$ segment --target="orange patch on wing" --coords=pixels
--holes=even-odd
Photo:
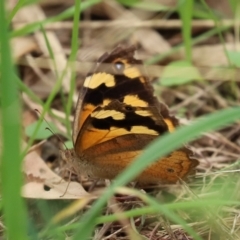
[[[117,137],[123,135],[132,133],[122,128],[118,128],[109,130],[101,130],[96,128],[90,127],[86,129],[81,137],[81,141],[76,147],[77,151],[83,151],[93,146],[109,140]]]
[[[78,132],[79,130],[83,125],[88,116],[91,114],[96,107],[97,106],[95,106],[91,104],[85,104],[83,107],[82,111],[80,112],[80,116],[78,120]]]
[[[190,173],[194,173],[195,168],[198,164],[197,160],[188,158],[188,152],[184,150],[177,150],[172,153],[168,156],[162,158],[145,169],[136,179],[137,180],[142,183],[176,183],[178,180],[183,179]],[[118,146],[117,142],[108,142],[108,144],[104,144],[97,147],[96,152],[93,153],[94,157],[91,157],[91,163],[95,166],[105,170],[101,172],[101,178],[113,178],[126,168],[133,160],[141,154],[143,150],[135,150],[114,153],[113,150],[120,146]],[[128,144],[133,142],[130,141]],[[128,141],[126,141],[125,146]]]
[[[144,171],[141,175],[142,178],[145,178],[151,180],[151,179],[156,181],[157,180],[164,183],[175,183],[180,179],[184,179],[184,177],[188,174],[198,165],[198,161],[194,159],[190,159],[188,155],[188,152],[186,152],[182,150],[177,150],[173,152],[168,156],[160,159],[160,160],[153,164]]]
[[[94,166],[94,170],[92,172],[94,177],[96,175],[101,178],[108,178],[112,179],[114,178],[128,166],[142,151],[130,151],[126,152],[116,153],[111,153],[104,156],[102,154],[93,158],[91,162],[92,166]]]
[[[81,142],[75,147],[79,152],[87,149],[93,146],[124,135],[133,134],[147,134],[153,136],[157,136],[158,134],[157,132],[153,130],[143,126],[133,126],[130,131],[127,130],[123,128],[119,128],[113,127],[112,126],[110,130],[101,130],[96,128],[90,127],[84,131],[83,135],[81,135]],[[137,143],[138,142],[134,143],[137,144]]]
[[[93,162],[95,162],[101,164],[105,164],[110,167],[111,165],[118,166],[116,167],[120,170],[119,172],[123,170],[143,151],[141,150],[137,151],[132,151],[117,153],[113,154],[109,154],[104,157],[99,158],[97,157],[94,158]]]

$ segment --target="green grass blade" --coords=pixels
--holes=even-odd
[[[145,215],[160,213],[162,213],[162,208],[170,210],[174,210],[176,211],[180,209],[182,210],[201,209],[205,209],[207,205],[208,206],[213,206],[215,207],[224,206],[239,205],[239,202],[235,201],[231,201],[224,199],[223,200],[218,198],[219,199],[206,199],[208,200],[203,199],[199,199],[192,201],[183,202],[171,203],[166,204],[160,203],[159,202],[157,206],[148,206],[140,208],[132,209],[124,212],[118,215],[117,213],[115,214],[102,216],[97,218],[96,222],[97,224],[101,224],[109,222],[118,221],[119,219],[123,219],[133,217],[137,217]],[[77,225],[72,225],[77,228]]]
[[[72,62],[73,64],[76,59],[77,53],[79,46],[78,40],[79,38],[79,25],[80,19],[79,21],[81,10],[81,0],[75,0],[75,6],[74,18],[72,35],[71,44],[71,53],[69,59],[70,65]],[[76,71],[71,71],[71,83],[70,90],[67,103],[66,110],[66,117],[68,120],[71,113],[72,107],[72,102],[73,96],[75,89],[76,84],[75,86]],[[68,122],[68,127],[67,125],[68,133],[72,132],[71,131],[71,125],[69,121]]]
[[[27,240],[27,235],[26,210],[24,202],[20,195],[22,183],[21,161],[20,152],[20,143],[21,115],[17,83],[14,76],[13,66],[11,60],[11,55],[9,43],[9,34],[7,26],[6,16],[4,6],[4,1],[0,1],[0,50],[1,48],[0,71],[1,77],[0,81],[1,85],[0,89],[1,103],[1,108],[2,128],[1,135],[3,147],[1,165],[1,173],[2,193],[3,201],[4,221],[6,228],[5,239],[12,239]]]
[[[19,9],[20,11],[21,7],[23,7],[26,1],[27,0],[19,0],[13,8],[8,17],[8,20],[9,24],[10,24],[13,18],[16,14],[18,11]]]
[[[239,201],[226,199],[217,198],[211,199],[196,199],[192,201],[177,202],[167,203],[158,202],[156,207],[151,204],[151,206],[146,206],[125,211],[120,213],[116,213],[102,216],[95,219],[95,224],[102,224],[117,221],[119,221],[119,219],[123,219],[144,216],[148,216],[151,214],[159,214],[163,213],[161,208],[167,209],[171,211],[186,210],[195,210],[206,211],[206,206],[210,207],[214,206],[216,208],[224,206],[224,207],[228,206],[239,205]],[[79,227],[79,223],[74,223],[72,224],[59,226],[51,230],[52,233],[57,232],[65,232],[71,230],[77,230]],[[45,237],[49,235],[41,234],[41,237]],[[149,197],[146,195],[144,195],[144,198]]]
[[[193,8],[193,0],[184,0],[186,1],[181,1],[181,4],[180,2],[178,10],[182,23],[182,33],[184,41],[186,57],[189,62],[191,62],[191,54],[192,56],[191,49],[192,44],[191,41],[191,24]]]
[[[33,92],[32,92],[30,88],[25,85],[19,77],[15,74],[14,77],[14,81],[16,81],[18,85],[18,87],[21,92],[25,92],[29,97],[37,103],[41,105],[43,105],[43,103],[41,99]]]

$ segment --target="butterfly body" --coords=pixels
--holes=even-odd
[[[160,103],[154,95],[153,90],[145,73],[141,68],[142,62],[133,57],[136,48],[132,47],[124,49],[119,47],[109,54],[104,54],[98,61],[97,65],[87,76],[80,92],[76,110],[73,131],[73,136],[74,150],[71,150],[65,158],[71,158],[74,171],[78,174],[84,173],[93,177],[100,178],[113,179],[121,172],[139,155],[140,155],[145,147],[156,138],[174,130],[178,123],[177,119],[169,115],[168,109],[164,104]],[[138,176],[136,180],[144,183],[149,182],[154,183],[159,182],[174,183],[185,177],[192,171],[198,163],[198,161],[189,157],[191,151],[184,147],[157,161],[147,168]]]

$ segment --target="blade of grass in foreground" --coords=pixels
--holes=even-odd
[[[102,216],[96,218],[96,224],[102,224],[117,221],[120,219],[130,218],[160,213],[162,208],[166,208],[170,210],[181,210],[202,209],[206,209],[206,206],[212,206],[216,207],[227,206],[239,205],[239,201],[229,200],[218,198],[214,199],[196,199],[193,201],[181,202],[163,203],[165,204],[160,203],[159,202],[157,207],[153,206],[149,206],[141,207],[125,211],[121,213],[116,213],[108,215]],[[79,223],[71,223],[73,224],[66,225],[62,225],[53,229],[53,231],[51,228],[51,232],[42,232],[40,236],[42,238],[49,236],[48,234],[53,234],[56,232],[64,232],[72,230],[77,230],[79,227]],[[145,197],[149,197],[146,194]]]
[[[0,70],[1,80],[0,78],[1,87],[0,89],[1,103],[2,133],[2,142],[3,146],[1,166],[1,179],[3,203],[4,219],[4,223],[6,227],[5,239],[15,239],[24,240],[28,239],[26,231],[26,211],[23,200],[20,195],[22,180],[21,166],[20,149],[20,127],[21,121],[20,106],[18,96],[17,82],[15,80],[12,62],[11,61],[11,56],[8,36],[9,36],[4,5],[5,0],[0,1],[0,50],[1,48]]]
[[[182,127],[178,129],[173,133],[162,137],[153,142],[140,157],[137,158],[123,173],[119,175],[113,183],[93,205],[91,209],[81,217],[78,230],[73,240],[76,240],[80,238],[84,240],[89,238],[93,230],[96,223],[96,219],[101,212],[102,207],[106,204],[107,200],[112,196],[116,187],[123,185],[130,181],[141,171],[149,164],[154,162],[154,160],[158,159],[163,156],[166,155],[175,149],[181,146],[182,142],[188,142],[194,139],[198,136],[203,132],[214,130],[240,119],[240,108],[232,108],[220,111],[201,118],[190,125]],[[169,213],[164,212],[166,216],[170,218]],[[180,223],[177,220],[176,223]]]
[[[75,0],[75,9],[74,14],[73,27],[71,41],[71,53],[69,59],[69,63],[73,63],[76,60],[77,54],[79,47],[78,38],[79,40],[79,20],[81,12],[81,4],[82,4],[81,0]],[[66,106],[66,119],[70,119],[69,118],[71,114],[72,106],[72,101],[74,93],[76,87],[75,85],[76,71],[71,70],[71,79],[70,84],[71,82],[70,90],[67,103]],[[71,132],[71,125],[70,121],[67,121],[67,127],[69,136]]]
[[[96,221],[98,223],[96,224],[101,224],[109,222],[117,221],[120,219],[124,219],[128,217],[137,217],[152,214],[160,213],[162,212],[162,208],[172,210],[180,210],[178,209],[185,210],[196,209],[196,208],[200,209],[204,209],[207,206],[212,206],[210,205],[217,207],[226,206],[239,205],[239,201],[234,201],[224,200],[217,198],[219,199],[211,199],[206,200],[198,199],[194,201],[182,202],[167,203],[163,204],[160,203],[156,206],[148,206],[140,208],[132,209],[124,212],[120,214],[117,213],[99,217]],[[74,224],[74,228],[78,229],[78,225]]]

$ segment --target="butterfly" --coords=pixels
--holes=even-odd
[[[168,108],[162,103],[158,101],[154,94],[153,89],[146,74],[142,68],[142,61],[138,60],[134,58],[135,46],[126,48],[118,47],[111,52],[103,54],[98,60],[96,65],[87,75],[80,91],[75,113],[72,138],[74,145],[74,149],[66,151],[64,158],[70,159],[73,168],[76,174],[85,174],[94,178],[113,179],[122,171],[139,155],[140,155],[146,146],[158,137],[163,135],[169,132],[173,132],[178,125],[178,120],[169,114]],[[175,183],[180,179],[184,179],[188,174],[193,173],[198,164],[197,160],[191,157],[192,152],[187,148],[183,147],[160,159],[148,167],[138,176],[136,180],[141,183]]]

